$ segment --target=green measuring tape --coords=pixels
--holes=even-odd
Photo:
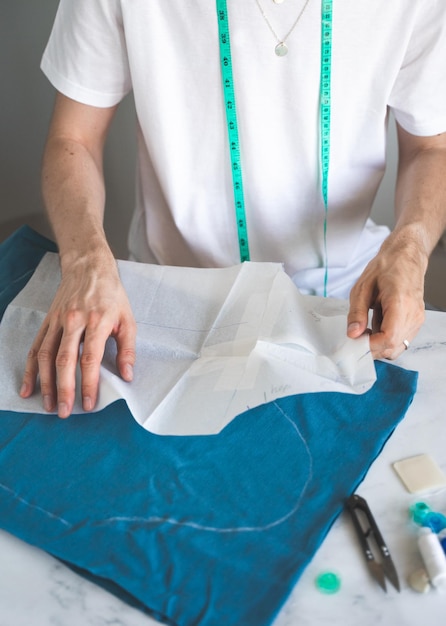
[[[322,194],[325,212],[323,233],[324,247],[324,264],[325,268],[324,283],[324,296],[327,297],[328,274],[327,233],[328,209],[328,184],[330,157],[331,113],[331,68],[332,46],[332,34],[333,0],[322,0],[321,31],[321,72],[320,95],[320,131],[321,165],[321,174]]]
[[[233,185],[238,237],[241,263],[250,260],[248,237],[245,210],[239,139],[232,65],[230,39],[226,0],[217,0],[217,8],[219,31],[220,53],[222,80],[226,114]]]
[[[243,187],[239,139],[232,64],[227,4],[226,0],[216,0],[219,35],[221,70],[228,134],[238,235],[241,262],[246,261],[250,259]],[[328,183],[330,158],[331,112],[331,71],[333,0],[321,0],[321,61],[320,84],[320,144],[321,190],[325,208],[324,231],[325,274],[324,283],[324,295],[327,294],[328,271],[327,254]]]

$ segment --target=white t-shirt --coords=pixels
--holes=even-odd
[[[138,167],[137,202],[129,242],[132,259],[171,265],[218,267],[239,263],[239,253],[227,132],[221,82],[216,0],[61,0],[53,31],[42,61],[42,69],[57,89],[71,98],[100,108],[114,105],[133,89],[138,122]],[[437,0],[334,0],[333,25],[331,139],[327,236],[328,294],[344,297],[368,260],[375,254],[388,230],[367,220],[384,171],[388,112],[391,108],[399,124],[415,135],[433,135],[446,130],[446,85],[444,60],[446,56],[446,1]],[[276,41],[255,0],[227,0],[248,231],[251,259],[281,262],[303,292],[322,293],[324,281],[324,210],[320,178],[319,116],[321,0],[311,0],[287,41],[288,55],[280,58],[274,52]],[[283,4],[260,0],[266,16],[280,39],[290,30],[305,1],[286,0]]]

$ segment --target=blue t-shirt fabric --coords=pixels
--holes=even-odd
[[[283,398],[241,413],[216,436],[161,436],[148,432],[135,422],[124,401],[117,401],[101,411],[64,420],[51,415],[0,411],[0,527],[49,553],[79,572],[165,624],[176,626],[269,626],[342,509],[346,498],[355,491],[408,408],[416,391],[417,373],[383,362],[376,362],[377,382],[363,395],[328,392],[303,394]],[[0,306],[5,307],[15,288],[22,288],[45,251],[55,245],[25,228],[0,245]]]
[[[57,246],[50,240],[27,226],[23,226],[12,234],[9,238],[0,243],[0,321],[10,302],[26,285],[43,256],[48,252],[57,252]]]

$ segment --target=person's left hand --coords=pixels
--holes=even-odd
[[[424,277],[427,267],[428,258],[414,240],[409,240],[394,233],[385,241],[378,254],[368,265],[351,291],[347,335],[352,338],[356,338],[367,332],[371,333],[370,338],[370,348],[374,358],[395,359],[406,349],[417,333],[424,321]],[[372,312],[371,329],[367,326],[370,308]]]

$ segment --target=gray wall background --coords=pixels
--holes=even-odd
[[[45,234],[51,234],[44,220],[40,189],[40,170],[41,158],[54,98],[54,90],[40,70],[40,60],[51,30],[59,0],[46,0],[39,2],[28,0],[0,0],[0,237],[8,234],[25,221]],[[114,121],[105,154],[105,167],[107,186],[107,205],[105,227],[109,240],[116,255],[123,258],[127,257],[126,235],[134,203],[134,184],[135,143],[132,100],[128,98],[123,102]]]
[[[54,99],[54,91],[39,69],[40,61],[58,5],[58,0],[35,2],[28,0],[0,0],[0,241],[24,221],[45,234],[51,234],[44,218],[40,190],[40,170],[41,156]],[[105,223],[106,232],[116,257],[127,258],[126,235],[134,204],[134,176],[135,154],[134,115],[132,102],[130,97],[123,102],[113,123],[105,154],[105,172],[107,187],[107,201]],[[396,140],[393,125],[389,132],[389,162],[386,174],[375,202],[373,213],[375,221],[393,226],[393,191],[396,169]],[[431,302],[446,308],[446,290],[444,276],[446,269],[445,253],[443,248],[434,254],[427,283],[427,293]]]

